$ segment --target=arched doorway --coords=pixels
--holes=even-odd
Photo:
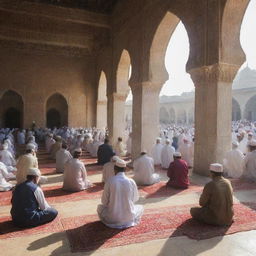
[[[107,80],[104,71],[102,71],[100,75],[100,77],[98,86],[98,90],[97,109],[97,115],[96,124],[97,128],[98,128],[102,129],[107,127]]]
[[[61,94],[57,93],[53,95],[47,100],[46,109],[46,118],[47,122],[46,123],[48,128],[52,128],[57,127],[57,128],[65,126],[68,126],[68,105],[66,100]]]
[[[256,121],[256,95],[254,95],[254,96],[250,98],[246,104],[245,111],[245,115],[244,115],[246,120],[251,121]]]
[[[1,99],[0,104],[1,108],[0,109],[1,123],[1,127],[16,128],[22,128],[23,126],[23,107],[24,109],[22,97],[17,93],[14,91],[10,90],[6,92],[5,92]]]
[[[236,121],[241,120],[241,111],[239,103],[233,98],[232,101],[232,121]]]

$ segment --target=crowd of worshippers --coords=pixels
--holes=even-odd
[[[120,136],[112,148],[105,131],[99,129],[71,129],[66,127],[59,129],[16,130],[2,129],[0,130],[1,151],[0,152],[0,191],[7,191],[13,189],[11,214],[14,223],[21,227],[37,226],[52,221],[58,214],[57,210],[50,206],[45,199],[43,191],[39,185],[47,183],[47,178],[42,175],[38,167],[37,153],[38,145],[36,141],[45,141],[45,147],[51,158],[56,161],[56,172],[63,173],[63,190],[73,192],[85,190],[93,185],[88,179],[84,163],[81,160],[82,152],[88,152],[92,157],[96,157],[99,165],[103,165],[102,180],[105,183],[101,203],[97,210],[100,219],[107,226],[121,229],[137,225],[143,213],[143,206],[135,204],[140,199],[137,185],[148,186],[160,181],[160,177],[155,171],[156,166],[161,166],[162,169],[167,169],[167,175],[170,178],[166,184],[174,189],[187,189],[189,187],[189,167],[193,166],[193,159],[186,158],[189,154],[193,155],[193,129],[187,129],[174,127],[161,129],[160,136],[149,154],[144,149],[137,158],[132,161],[133,179],[126,176],[127,162],[123,158],[130,154],[127,145],[131,145],[131,134],[129,134],[126,146]],[[252,124],[248,127],[248,123],[237,123],[233,127],[235,129],[231,136],[233,136],[233,151],[227,152],[227,155],[223,161],[224,165],[216,163],[210,165],[209,170],[212,181],[206,185],[199,201],[200,207],[191,208],[191,216],[197,220],[214,225],[230,225],[233,219],[233,191],[229,180],[222,176],[240,172],[237,177],[256,178],[256,154],[255,128]],[[25,145],[25,153],[19,156],[16,162],[16,145]],[[242,152],[239,147],[244,140],[247,139],[246,150]],[[240,165],[233,163],[242,157]],[[233,135],[234,132],[236,133],[236,140]],[[162,145],[164,139],[165,145]]]

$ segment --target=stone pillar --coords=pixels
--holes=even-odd
[[[118,137],[123,137],[125,133],[125,103],[127,96],[128,95],[114,93],[110,95],[108,95],[108,113],[107,118],[109,133],[110,140],[113,145],[116,142]]]
[[[159,84],[154,84],[151,82],[140,83],[131,85],[133,96],[132,121],[132,157],[133,159],[139,155],[141,151],[145,149],[150,153],[153,145],[157,136],[159,136],[159,95],[161,87],[163,83]]]
[[[107,101],[99,101],[98,99],[97,104],[97,112],[96,127],[101,129],[106,127],[107,125]]]
[[[218,162],[222,164],[225,153],[231,149],[231,124],[232,102],[232,81],[239,67],[226,64],[217,64],[212,66],[206,66],[194,69],[189,71],[195,84],[195,142],[194,165],[194,172],[206,176],[209,174],[209,167],[210,163]]]

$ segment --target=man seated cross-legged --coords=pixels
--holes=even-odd
[[[97,209],[100,220],[107,226],[113,228],[121,229],[130,227],[134,226],[138,224],[143,213],[143,206],[133,204],[139,199],[139,195],[136,183],[130,178],[126,177],[125,172],[126,164],[124,160],[118,159],[115,164],[115,176],[109,179],[105,185],[102,197],[102,204],[98,206],[98,209]]]
[[[230,181],[222,177],[223,171],[223,165],[216,163],[210,165],[210,168],[212,181],[205,185],[203,192],[200,198],[199,203],[201,207],[197,207],[191,208],[190,212],[192,217],[192,218],[204,223],[209,224],[221,226],[228,226],[232,224],[234,212],[233,211],[233,190]]]
[[[51,221],[57,216],[58,212],[54,208],[50,207],[45,199],[44,194],[42,190],[38,185],[40,177],[40,171],[36,168],[30,168],[27,172],[27,177],[26,181],[16,186],[13,194],[11,202],[12,202],[11,214],[14,224],[20,227],[31,227],[38,226]]]

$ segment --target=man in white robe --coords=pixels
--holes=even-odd
[[[226,153],[225,159],[223,160],[224,170],[224,175],[225,173],[228,177],[235,178],[240,178],[243,173],[243,166],[244,156],[242,152],[238,149],[239,144],[237,141],[233,141],[232,144],[232,150]]]
[[[170,145],[170,140],[167,139],[166,142],[166,144],[163,148],[161,154],[161,164],[162,168],[167,169],[168,169],[171,162],[173,162],[173,155],[175,151],[175,148]]]
[[[116,161],[115,168],[115,176],[109,179],[105,185],[101,201],[102,201],[102,204],[98,206],[97,212],[101,221],[107,226],[111,228],[123,229],[137,225],[140,221],[141,217],[143,213],[143,206],[133,204],[139,199],[139,195],[136,183],[130,178],[126,177],[125,172],[126,165],[125,161],[121,160]]]
[[[152,157],[154,161],[154,164],[157,165],[161,165],[161,154],[163,147],[163,145],[161,143],[161,138],[157,138],[156,140],[156,144],[154,146],[152,150]]]
[[[19,157],[19,158],[17,161],[17,172],[16,176],[17,184],[19,184],[25,181],[26,181],[27,173],[27,172],[30,168],[34,168],[38,169],[38,161],[35,153],[35,149],[33,144],[27,144],[26,147],[26,154],[23,155]]]
[[[119,137],[117,142],[114,147],[114,150],[117,156],[123,157],[126,156],[127,152],[126,148],[125,150],[125,145],[123,144],[122,139],[123,138]]]
[[[114,167],[117,160],[119,160],[119,157],[117,156],[113,156],[110,162],[106,163],[103,165],[102,182],[106,183],[111,177],[115,176],[115,174]]]
[[[133,164],[134,176],[133,178],[137,184],[138,185],[151,185],[159,182],[160,180],[159,175],[155,173],[154,162],[153,158],[149,157],[146,153],[144,150],[138,158],[134,160]]]
[[[56,169],[58,173],[63,173],[64,171],[64,166],[71,158],[72,160],[72,155],[70,153],[67,149],[67,145],[63,143],[62,146],[62,148],[57,151],[56,156]]]
[[[193,153],[191,149],[191,145],[188,139],[183,139],[183,144],[181,144],[179,148],[179,152],[181,153],[183,159],[188,165],[188,167],[192,167],[193,157],[192,153]]]
[[[243,175],[244,177],[254,181],[256,181],[256,140],[251,140],[248,146],[249,146],[249,151],[245,157],[243,165],[244,173]]]
[[[17,170],[15,166],[16,166],[16,161],[11,153],[8,149],[8,144],[6,144],[4,143],[2,147],[3,147],[3,150],[0,151],[0,161],[4,163],[6,165],[8,173],[9,172],[15,172]]]
[[[90,187],[91,186],[91,182],[87,179],[87,174],[86,169],[84,165],[79,159],[82,153],[82,149],[75,149],[74,152],[74,157],[67,162],[64,167],[63,186],[63,190],[68,191],[74,192],[84,190]]]
[[[49,154],[50,153],[52,145],[55,144],[56,141],[53,139],[53,134],[49,134],[46,140],[46,150]]]
[[[21,129],[20,129],[17,135],[17,141],[19,145],[24,145],[25,144],[25,140],[26,136],[25,135],[25,131]]]
[[[15,175],[11,173],[8,172],[6,167],[4,163],[0,162],[0,192],[12,190],[11,189],[15,186],[7,181],[10,179],[15,179]]]

